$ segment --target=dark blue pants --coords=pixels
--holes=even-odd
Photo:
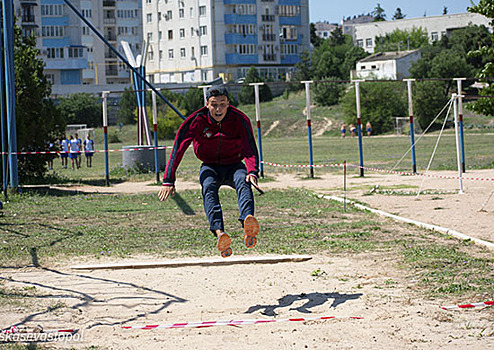
[[[210,229],[213,233],[218,229],[224,231],[224,225],[222,211],[218,193],[219,189],[222,185],[228,185],[236,190],[238,206],[240,215],[239,220],[242,224],[247,215],[254,215],[254,202],[253,193],[251,188],[251,184],[246,182],[247,171],[245,165],[241,163],[230,165],[203,164],[201,166],[199,175],[202,191],[204,209],[210,225]]]

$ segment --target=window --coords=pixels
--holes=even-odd
[[[362,47],[364,46],[363,41],[363,39],[358,39],[356,43],[357,45],[357,47]]]
[[[147,38],[148,42],[153,42],[153,34],[152,32],[148,32],[147,34]]]
[[[201,56],[207,56],[208,54],[208,47],[206,46],[201,46],[200,49]]]
[[[439,32],[432,32],[431,35],[431,40],[433,41],[437,41],[439,40],[438,33]]]
[[[293,26],[282,26],[281,29],[281,37],[286,40],[297,40],[297,27]]]
[[[64,5],[58,4],[60,5],[41,5],[41,15],[44,16],[60,16],[64,15]],[[87,18],[91,17],[91,9],[85,9],[87,10],[82,10],[82,13],[85,18]]]
[[[148,13],[146,17],[147,23],[151,23],[152,21],[152,14],[150,13]]]
[[[151,49],[148,53],[148,58],[150,61],[154,61],[154,53]]]
[[[157,13],[157,18],[158,22],[162,20],[162,13],[160,12]]]
[[[257,45],[253,44],[240,44],[242,45],[237,45],[236,49],[236,53],[242,55],[247,55],[256,54],[257,50]]]
[[[181,39],[185,38],[185,30],[184,28],[180,28],[179,33],[179,35]]]
[[[193,18],[194,10],[193,12],[193,7],[190,7],[190,18]]]
[[[69,58],[79,58],[83,57],[83,48],[79,47],[69,47],[68,50],[68,54]]]
[[[206,16],[206,6],[199,6],[199,16]]]
[[[63,37],[64,35],[64,27],[62,26],[42,26],[42,37]]]
[[[200,25],[199,30],[200,35],[207,35],[207,26],[201,26]]]
[[[192,45],[191,50],[191,58],[194,59],[195,57],[195,49]]]
[[[162,31],[159,31],[158,34],[158,40],[161,41],[162,39]]]
[[[279,8],[279,16],[290,17],[294,17],[300,15],[301,11],[301,7],[300,6],[290,5],[280,5]]]
[[[182,8],[180,9],[179,10],[179,18],[184,18],[184,9]]]
[[[184,48],[180,48],[180,54],[181,58],[185,58],[186,56],[186,49]]]
[[[372,47],[372,38],[367,38],[366,41],[366,47]]]
[[[173,30],[168,30],[168,40],[173,40]]]
[[[194,27],[189,28],[191,29],[190,33],[191,31],[191,37],[194,37],[195,31]]]
[[[165,16],[165,18],[168,22],[168,20],[172,20],[172,11],[170,10],[168,10]]]
[[[363,64],[361,67],[361,70],[365,70],[366,68],[365,64],[364,66]]]
[[[168,52],[168,58],[171,60],[173,60],[174,56],[174,51],[173,49],[169,49]]]
[[[162,61],[163,59],[163,50],[159,50],[159,60]]]

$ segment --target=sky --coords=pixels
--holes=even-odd
[[[387,21],[391,20],[398,6],[406,16],[405,18],[412,18],[423,17],[424,13],[428,16],[433,16],[442,15],[444,6],[447,6],[449,14],[462,13],[467,12],[466,8],[471,5],[471,0],[376,0],[372,1],[364,0],[309,0],[310,22],[327,21],[331,23],[340,23],[342,18],[362,14],[372,13],[378,2],[385,11]],[[472,0],[477,4],[479,0]]]

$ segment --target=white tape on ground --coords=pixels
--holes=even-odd
[[[416,225],[416,226],[445,233],[464,240],[470,240],[478,244],[483,245],[489,248],[494,250],[494,244],[490,242],[484,240],[469,236],[454,230],[447,228],[435,225],[429,224],[406,218],[402,217],[379,210],[375,209],[356,203],[352,201],[346,200],[346,203],[352,205],[361,210],[366,210],[382,216],[388,217],[396,220]],[[345,199],[339,197],[327,195],[320,195],[319,197],[321,198],[333,200],[344,203]]]

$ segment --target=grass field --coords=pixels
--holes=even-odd
[[[4,267],[42,266],[69,261],[74,257],[83,256],[93,260],[103,257],[121,258],[145,254],[169,258],[217,255],[214,238],[207,230],[208,225],[203,211],[200,191],[183,191],[172,200],[159,202],[155,194],[129,195],[78,194],[43,190],[32,190],[21,195],[12,196],[4,211],[3,224],[3,240],[0,250],[0,265]],[[382,219],[372,214],[356,211],[350,208],[345,212],[340,204],[321,199],[309,191],[293,189],[289,190],[273,190],[256,199],[257,215],[262,224],[262,242],[255,251],[260,254],[315,254],[324,252],[332,254],[366,254],[370,252],[387,252],[397,255],[397,263],[403,265],[404,273],[412,274],[421,280],[425,292],[431,294],[494,295],[494,279],[482,273],[494,269],[494,260],[489,252],[465,242],[461,243],[446,236],[408,226],[404,231],[398,223]],[[221,194],[227,231],[232,235],[234,252],[238,255],[247,253],[242,240],[243,233],[237,221],[238,210],[234,191],[223,189]],[[7,302],[9,293],[0,289],[0,302]]]

